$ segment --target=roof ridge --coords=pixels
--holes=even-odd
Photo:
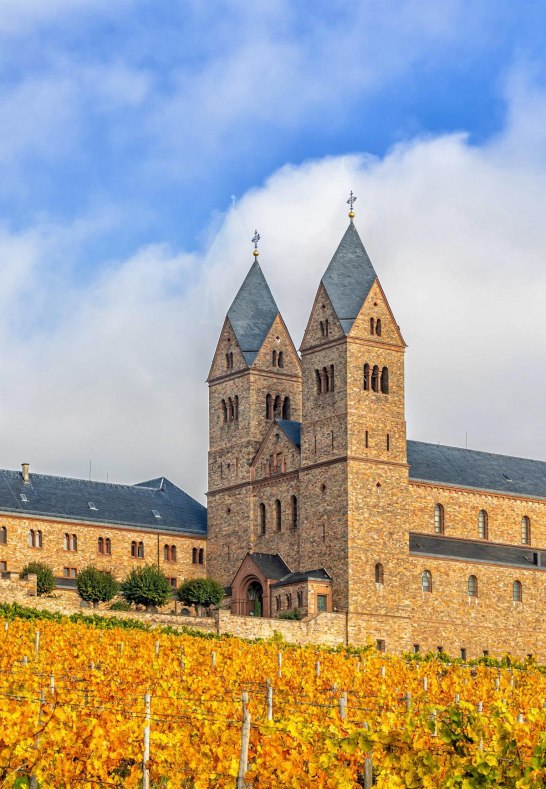
[[[95,480],[88,480],[77,477],[69,477],[64,475],[48,474],[37,472],[32,472],[30,476],[30,484],[32,484],[33,478],[52,479],[63,482],[67,482],[82,483],[86,485],[102,486],[112,488],[122,488],[144,490],[160,490],[160,487],[153,487],[137,484],[139,483],[128,483],[114,482]],[[0,469],[0,474],[6,474],[13,475],[17,477],[21,477],[21,472],[13,469]],[[163,477],[164,480],[170,482],[167,477]],[[171,485],[177,487],[171,481]]]

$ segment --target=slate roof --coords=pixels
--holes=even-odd
[[[279,579],[290,573],[290,569],[284,562],[278,554],[258,553],[250,553],[250,555],[253,560],[267,579]]]
[[[546,498],[546,462],[415,441],[408,441],[407,446],[410,480],[436,482],[463,487],[518,495],[535,498]]]
[[[310,580],[331,581],[332,577],[323,567],[318,569],[302,572],[298,572],[290,573],[281,578],[279,581],[272,585],[273,588]]]
[[[162,531],[170,531],[204,537],[207,533],[207,509],[167,479],[159,478],[134,485],[115,484],[60,477],[30,472],[30,482],[24,483],[20,472],[0,469],[0,512],[33,515],[64,520],[137,527]],[[159,513],[159,518],[154,516],[153,509]],[[97,508],[90,509],[89,501]],[[26,502],[20,495],[26,496]]]
[[[322,279],[324,286],[345,334],[349,332],[376,278],[376,273],[353,222],[351,221]]]
[[[510,546],[492,543],[485,541],[479,542],[436,535],[413,533],[409,534],[409,549],[411,553],[447,558],[499,564],[510,566],[518,566],[527,569],[533,568],[546,570],[546,552],[537,552],[522,546]]]
[[[298,448],[300,449],[301,423],[296,421],[276,419],[276,422],[291,442]]]
[[[276,316],[279,311],[258,261],[255,260],[249,271],[228,311],[227,315],[248,366],[252,364],[266,337]]]

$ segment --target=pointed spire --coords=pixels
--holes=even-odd
[[[377,276],[351,217],[350,223],[325,273],[322,278],[322,282],[338,318],[345,333],[348,334]]]
[[[251,367],[279,311],[256,256],[254,261],[231,306],[228,311],[227,315],[247,364]]]

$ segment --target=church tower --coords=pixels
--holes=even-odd
[[[228,586],[243,557],[254,548],[256,514],[253,502],[251,464],[274,418],[301,421],[301,367],[299,358],[258,261],[257,242],[260,238],[255,234],[254,261],[226,316],[208,377],[209,389],[209,439],[208,544],[207,571],[210,577]]]
[[[397,559],[408,553],[405,517],[408,480],[404,407],[404,341],[373,267],[355,226],[351,202],[350,223],[320,283],[301,347],[303,396],[300,485],[302,504],[301,565],[307,567],[324,566],[334,578],[333,601],[338,610],[367,611],[376,606],[380,579],[387,573],[404,575]]]

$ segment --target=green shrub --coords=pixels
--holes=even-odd
[[[25,579],[27,578],[29,574],[37,574],[37,594],[40,595],[48,594],[56,588],[56,583],[52,568],[47,564],[40,562],[32,562],[23,567],[20,573],[20,578]]]
[[[202,607],[208,610],[213,606],[217,606],[222,600],[224,596],[224,587],[219,583],[211,579],[203,578],[199,578],[186,581],[176,590],[176,595],[179,601],[186,605],[190,605],[195,606],[198,611]]]
[[[109,610],[125,612],[131,610],[131,605],[126,600],[122,599],[118,599],[109,606]]]
[[[133,569],[128,576],[122,583],[120,587],[120,594],[128,603],[145,606],[147,610],[155,606],[159,607],[164,605],[168,601],[171,596],[171,589],[168,581],[164,573],[153,565],[149,565],[142,567]]]
[[[92,603],[95,608],[101,602],[108,602],[119,592],[119,585],[110,573],[100,570],[93,566],[88,566],[81,571],[77,577],[77,590],[78,594],[82,600]]]
[[[287,611],[281,611],[278,617],[279,619],[290,620],[302,620],[302,613],[299,608],[295,608]]]

